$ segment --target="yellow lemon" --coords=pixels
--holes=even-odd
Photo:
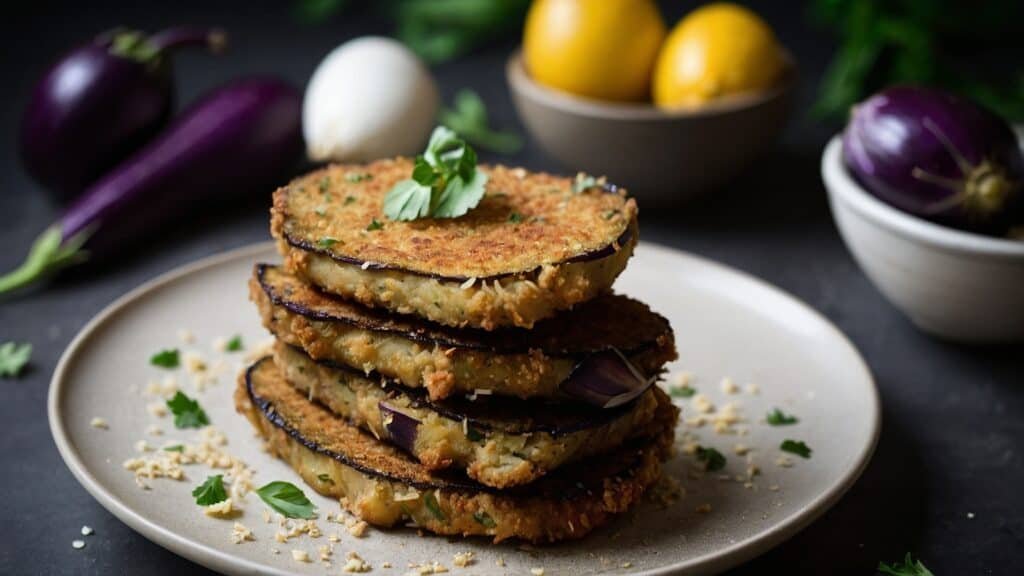
[[[526,69],[534,80],[549,87],[596,99],[623,101],[643,100],[648,97],[652,70],[666,32],[665,23],[652,0],[535,0],[528,13],[524,31],[523,50]]]
[[[772,30],[765,22],[749,9],[731,3],[714,3],[702,7],[692,12],[680,21],[671,32],[658,57],[653,80],[653,98],[658,107],[671,107],[698,105],[725,95],[766,90],[778,81],[786,65],[782,50]]]

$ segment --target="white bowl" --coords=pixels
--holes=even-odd
[[[850,176],[841,159],[841,139],[836,135],[825,148],[822,161],[822,172],[834,217],[844,241],[867,276],[886,297],[924,331],[946,339],[978,343],[1024,341],[1024,242],[969,233],[931,223],[893,208],[868,193]]]

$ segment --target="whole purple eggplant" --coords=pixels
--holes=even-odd
[[[118,30],[105,34],[67,54],[47,71],[35,87],[22,119],[20,144],[23,162],[31,175],[61,200],[72,198],[155,135],[169,120],[174,105],[174,86],[168,57],[173,49],[188,46],[204,46],[217,52],[225,43],[225,34],[215,29],[172,28],[149,36],[135,30]]]
[[[134,242],[187,210],[200,211],[209,204],[243,192],[267,191],[301,158],[303,147],[301,132],[301,95],[292,87],[277,80],[251,79],[236,82],[213,92],[186,110],[167,130],[90,187],[67,209],[58,222],[39,237],[22,266],[0,278],[0,293],[9,292],[32,282],[49,272],[80,261],[88,255],[102,256]]]
[[[921,87],[901,86],[887,89],[874,95],[855,107],[843,137],[843,159],[851,174],[872,194],[899,209],[932,221],[963,229],[1001,233],[1016,215],[1024,182],[1024,160],[1016,137],[1007,123],[993,113],[969,101],[941,91]]]

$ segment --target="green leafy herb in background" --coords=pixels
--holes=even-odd
[[[439,125],[433,132],[424,155],[417,157],[411,178],[397,183],[387,194],[384,200],[384,214],[392,220],[412,220],[429,217],[440,218],[454,218],[463,215],[476,206],[484,194],[487,175],[476,168],[477,158],[472,148],[448,128]]]
[[[174,416],[174,424],[176,428],[200,428],[209,424],[209,420],[205,412],[199,405],[197,401],[178,391],[172,398],[166,401],[167,406]]]
[[[7,377],[17,377],[25,367],[31,356],[33,346],[29,343],[18,343],[11,341],[0,344],[0,376]]]
[[[786,439],[781,443],[780,448],[783,451],[798,455],[799,456],[806,459],[811,457],[812,450],[805,442],[790,439]]]
[[[227,494],[222,482],[222,475],[218,474],[213,476],[208,476],[205,482],[193,490],[192,495],[195,499],[196,503],[201,506],[209,506],[223,501],[227,499]]]
[[[160,367],[170,369],[177,368],[179,365],[179,353],[177,349],[164,349],[150,357],[150,364]]]
[[[896,562],[889,564],[883,562],[879,562],[877,570],[883,574],[894,576],[935,576],[920,560],[914,561],[909,551],[905,556],[902,563]]]
[[[288,518],[298,518],[309,519],[315,516],[315,507],[300,489],[291,483],[282,481],[274,481],[256,490],[259,497],[270,507],[277,512]]]
[[[814,110],[818,115],[839,117],[848,113],[850,106],[890,84],[910,83],[934,86],[967,96],[1011,119],[1024,119],[1024,63],[1007,55],[1007,42],[1024,17],[1024,4],[1018,0],[991,0],[981,9],[974,3],[957,0],[815,0],[813,7],[818,19],[834,29],[839,37],[838,48],[825,73]]]
[[[515,133],[498,131],[490,129],[486,106],[477,93],[468,89],[463,89],[456,94],[453,108],[442,108],[439,114],[440,123],[456,132],[468,142],[480,148],[503,154],[510,154],[519,150],[522,146],[522,139]]]
[[[708,471],[716,471],[722,469],[726,464],[726,457],[714,448],[704,447],[697,447],[696,456],[698,460],[705,463],[706,469]]]

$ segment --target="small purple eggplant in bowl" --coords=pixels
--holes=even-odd
[[[225,34],[217,29],[171,28],[150,36],[133,30],[114,30],[68,53],[49,69],[36,85],[22,118],[20,141],[22,159],[29,173],[60,200],[69,200],[158,133],[170,119],[174,102],[174,83],[170,72],[169,57],[172,50],[188,46],[202,46],[217,52],[225,45]]]
[[[1024,160],[1014,132],[1002,118],[968,100],[937,90],[922,87],[898,86],[881,91],[856,106],[843,136],[842,152],[844,163],[854,178],[871,194],[900,210],[937,223],[966,230],[1002,235],[1019,215],[1024,184]]]

